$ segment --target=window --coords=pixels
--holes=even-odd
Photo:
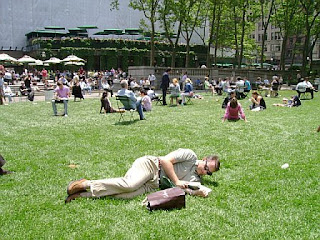
[[[281,49],[280,45],[276,45],[275,47],[275,51],[280,52],[281,50]]]

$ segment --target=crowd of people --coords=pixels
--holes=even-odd
[[[149,76],[143,77],[138,81],[120,69],[113,69],[104,71],[90,72],[86,72],[82,67],[77,71],[72,73],[68,71],[61,72],[58,70],[54,72],[43,69],[40,71],[29,71],[25,69],[21,75],[5,69],[1,65],[0,74],[0,104],[3,104],[4,99],[8,99],[9,103],[16,94],[10,89],[10,85],[20,80],[19,95],[26,96],[31,101],[33,101],[35,92],[41,91],[37,84],[40,82],[45,90],[54,90],[54,96],[52,102],[54,115],[58,115],[56,105],[58,103],[64,103],[64,111],[63,116],[68,116],[68,101],[72,93],[75,101],[78,98],[83,101],[85,94],[91,94],[93,90],[98,89],[103,90],[101,100],[101,113],[113,113],[119,111],[112,107],[110,97],[114,97],[113,86],[115,81],[120,82],[121,88],[115,95],[125,95],[131,99],[131,104],[130,108],[137,110],[141,121],[145,119],[144,112],[152,110],[152,101],[162,99],[162,104],[167,106],[167,94],[169,94],[170,106],[177,105],[185,105],[187,98],[202,97],[194,93],[194,88],[193,83],[186,70],[180,77],[171,79],[171,68],[168,68],[163,74],[160,81],[161,95],[155,94],[156,80],[154,73],[150,73]],[[198,83],[213,95],[226,95],[221,107],[226,110],[222,120],[235,120],[242,119],[246,121],[244,111],[239,101],[246,98],[250,91],[252,96],[248,99],[251,101],[250,110],[255,111],[265,110],[267,107],[264,97],[277,97],[283,82],[282,78],[277,76],[273,76],[270,82],[267,78],[262,81],[259,76],[255,82],[250,82],[246,77],[230,77],[211,79],[207,75],[202,82]],[[300,99],[300,95],[306,92],[310,92],[312,99],[314,92],[318,90],[310,83],[309,78],[301,78],[296,88],[297,96],[293,95],[290,100],[284,98],[282,103],[272,105],[277,106],[286,106],[293,107],[301,105]]]

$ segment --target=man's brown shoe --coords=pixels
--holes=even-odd
[[[83,191],[79,192],[73,194],[68,196],[65,200],[65,204],[66,204],[72,201],[73,200],[74,200],[81,197],[81,193],[86,192],[84,189]]]
[[[78,180],[70,182],[67,188],[67,193],[68,195],[72,195],[76,193],[85,191],[86,189],[83,184],[84,181],[88,181],[85,179],[82,179]]]

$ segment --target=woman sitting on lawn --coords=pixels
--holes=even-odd
[[[171,81],[173,81],[170,85],[169,87],[171,91],[170,100],[170,105],[173,105],[173,100],[175,97],[176,101],[176,105],[178,105],[178,99],[180,96],[180,86],[178,81],[177,78],[175,78]]]
[[[141,89],[143,90],[140,90],[141,99],[141,103],[143,108],[143,111],[151,111],[152,109],[152,104],[151,99],[147,94],[146,90],[145,89]]]
[[[103,109],[104,109],[104,113],[111,113],[117,112],[116,110],[111,107],[111,104],[109,99],[108,98],[108,92],[104,91],[106,92],[103,92],[101,99],[100,98],[101,104],[100,113],[103,113],[102,110]]]
[[[230,102],[227,105],[225,112],[225,114],[222,121],[224,122],[226,120],[237,120],[242,119],[246,122],[247,122],[246,117],[240,103],[239,104],[236,98],[232,98]]]
[[[254,111],[258,111],[266,109],[266,104],[262,96],[257,93],[259,92],[254,91],[252,94],[252,96],[250,100],[251,100],[252,104],[250,107],[250,110]]]

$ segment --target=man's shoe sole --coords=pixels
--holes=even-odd
[[[65,204],[66,204],[72,201],[73,200],[74,200],[81,197],[81,193],[86,192],[86,190],[82,190],[84,191],[78,192],[68,196],[65,200]]]

